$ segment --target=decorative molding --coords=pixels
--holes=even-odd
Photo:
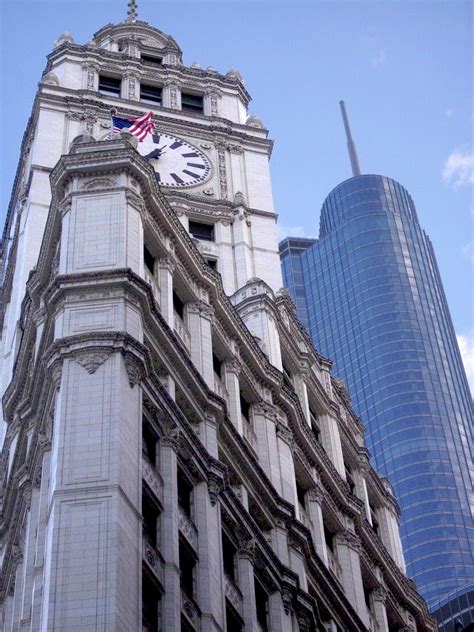
[[[131,389],[142,381],[147,378],[147,373],[146,368],[142,360],[133,353],[129,351],[122,351],[122,355],[127,373]]]
[[[138,194],[131,190],[127,188],[126,193],[126,201],[134,208],[142,214],[146,211],[146,206],[144,201]]]
[[[250,538],[240,543],[239,549],[238,550],[238,554],[240,557],[249,561],[253,564],[255,561],[257,549],[256,542],[255,538]]]
[[[220,146],[218,149],[218,171],[221,197],[224,199],[228,198],[227,172],[226,161],[225,150]]]
[[[212,472],[208,473],[208,479],[207,483],[208,487],[208,491],[212,507],[216,505],[219,495],[224,488],[224,483],[221,477]]]
[[[107,361],[112,354],[113,350],[111,349],[86,349],[75,351],[72,356],[73,360],[85,369],[86,369],[89,374],[93,374],[101,365]]]
[[[85,181],[82,185],[81,188],[85,190],[105,189],[110,188],[117,186],[117,180],[110,178],[94,178]]]

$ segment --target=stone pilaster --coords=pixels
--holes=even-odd
[[[249,540],[242,544],[238,552],[238,569],[239,585],[243,599],[243,615],[245,632],[259,632],[258,625],[256,619],[256,602],[255,589],[254,568],[255,540]]]
[[[198,534],[198,601],[201,612],[201,632],[216,632],[224,629],[225,611],[223,576],[222,570],[221,529],[220,505],[216,496],[218,481],[213,479],[208,482],[200,482],[195,489],[195,517]]]
[[[360,541],[357,535],[346,528],[344,532],[337,535],[337,542],[338,558],[341,566],[342,574],[342,581],[346,595],[349,600],[366,626],[369,627],[369,620],[367,608],[365,601],[360,562]]]
[[[161,440],[161,473],[164,481],[163,494],[163,513],[162,517],[163,531],[162,545],[165,564],[165,591],[166,597],[163,601],[163,611],[162,622],[164,632],[176,632],[176,622],[180,620],[181,600],[179,557],[179,521],[177,471],[178,429],[170,429],[167,435]]]
[[[291,597],[287,599],[285,593],[275,592],[269,596],[269,599],[270,629],[274,632],[293,632],[291,617]]]
[[[257,439],[257,448],[259,461],[276,490],[280,495],[282,492],[281,477],[278,454],[278,445],[276,427],[276,416],[275,412],[269,404],[262,402],[252,406],[254,428]]]
[[[334,413],[332,411],[323,415],[321,419],[321,424],[320,428],[321,432],[321,438],[322,444],[336,469],[344,480],[346,477],[343,456],[339,429],[337,420]]]
[[[386,607],[387,591],[383,586],[379,586],[377,589],[372,592],[373,608],[373,612],[378,628],[378,632],[389,632],[389,628],[387,616]]]
[[[318,486],[316,486],[308,491],[306,496],[308,507],[308,511],[311,523],[311,529],[314,545],[318,554],[321,558],[326,566],[328,566],[328,562],[327,549],[324,532],[324,525],[321,505],[323,497],[323,490]]]
[[[173,287],[173,275],[175,267],[175,263],[170,256],[158,260],[158,268],[160,291],[160,310],[163,317],[171,329],[174,330]]]
[[[192,361],[210,389],[214,391],[214,377],[212,351],[212,326],[213,310],[210,305],[201,300],[196,302],[187,304],[188,324],[190,333],[191,355]]]
[[[296,488],[296,480],[292,450],[292,445],[293,439],[291,430],[280,422],[278,422],[276,427],[277,435],[278,454],[279,458],[281,476],[282,492],[283,498],[294,505],[297,518],[299,518],[299,511]]]
[[[243,431],[240,402],[240,388],[239,377],[241,364],[237,357],[234,357],[223,362],[225,384],[228,394],[228,410],[231,421],[241,436]]]

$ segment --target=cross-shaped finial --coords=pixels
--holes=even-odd
[[[127,18],[127,22],[136,22],[137,18],[137,4],[136,0],[130,0],[128,3],[128,9],[127,13],[128,17]]]

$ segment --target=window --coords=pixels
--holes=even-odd
[[[261,628],[262,632],[268,632],[268,596],[265,590],[259,580],[255,577],[255,593],[257,616],[257,621]]]
[[[310,409],[310,414],[311,428],[314,435],[318,443],[321,443],[321,432],[317,418],[316,412],[315,414],[314,411]]]
[[[335,538],[334,533],[331,532],[325,524],[324,527],[324,532],[325,540],[327,547],[330,551],[334,553],[335,551]]]
[[[241,391],[240,393],[240,398],[241,414],[247,423],[250,423],[250,406],[243,395]]]
[[[121,91],[121,79],[106,76],[102,75],[99,75],[99,92],[105,95],[110,96],[115,96],[120,97]]]
[[[158,543],[158,522],[160,514],[160,511],[153,499],[153,495],[146,485],[143,485],[142,490],[142,503],[143,525],[143,533],[154,547],[157,547]]]
[[[222,534],[223,565],[224,571],[227,576],[233,581],[235,582],[236,578],[235,569],[235,557],[237,550],[237,548],[224,530]]]
[[[379,523],[377,519],[377,515],[376,510],[373,505],[369,502],[370,511],[372,524],[372,528],[377,535],[380,535],[380,532]]]
[[[189,221],[189,231],[192,236],[197,239],[208,241],[215,241],[214,225],[210,224],[193,221]]]
[[[306,491],[298,481],[297,479],[296,481],[296,485],[297,497],[298,501],[301,506],[302,509],[305,510],[305,499]]]
[[[213,365],[214,373],[220,378],[222,378],[222,362],[213,352]]]
[[[202,114],[204,110],[203,103],[203,97],[197,95],[186,93],[181,93],[181,106],[183,111],[187,111]]]
[[[162,87],[152,86],[154,85],[140,84],[140,100],[144,102],[153,104],[161,106],[162,102]]]
[[[157,463],[157,455],[158,437],[157,435],[147,420],[144,417],[142,425],[142,449],[143,453],[148,459],[152,465],[156,467]]]
[[[179,317],[183,320],[184,316],[184,304],[179,297],[174,291],[173,294],[173,304],[174,310]]]
[[[351,493],[355,494],[355,483],[352,472],[352,468],[346,463],[344,463],[345,471],[346,475],[346,479],[349,485]]]
[[[234,610],[230,603],[226,601],[226,632],[242,632],[244,628],[243,629],[243,624],[238,614]]]
[[[160,592],[158,586],[150,575],[144,571],[142,581],[142,632],[158,632],[159,616],[159,610]]]
[[[154,269],[155,259],[151,253],[145,245],[144,247],[144,261],[145,265],[151,273],[153,276],[154,272]]]
[[[206,262],[213,270],[217,270],[217,260],[213,259],[207,259]]]
[[[144,62],[153,64],[157,65],[161,65],[163,62],[162,58],[151,55],[145,54],[141,54],[141,60]]]
[[[178,505],[187,516],[191,518],[192,502],[192,498],[193,486],[189,480],[179,467],[177,475],[178,493]]]
[[[185,541],[180,536],[179,543],[179,556],[180,578],[180,583],[181,589],[189,598],[193,599],[194,593],[194,579],[196,563],[196,558],[194,552],[189,547]]]
[[[291,374],[287,367],[286,367],[284,363],[282,365],[283,379],[284,383],[290,388],[293,388],[293,384]]]

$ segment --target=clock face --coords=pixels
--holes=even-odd
[[[192,186],[204,182],[210,174],[211,168],[210,163],[206,156],[195,147],[183,140],[163,133],[156,132],[148,135],[138,146],[139,153],[150,162],[154,169],[158,183],[162,186],[180,188]]]

